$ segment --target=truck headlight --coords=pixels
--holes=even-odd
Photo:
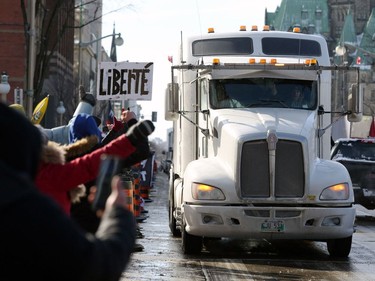
[[[225,200],[225,197],[222,191],[218,188],[213,186],[197,183],[193,183],[192,186],[192,197],[197,200]]]
[[[325,188],[320,195],[320,200],[347,200],[349,197],[349,185],[346,183],[343,183],[335,185]]]

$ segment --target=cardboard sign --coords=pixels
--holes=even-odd
[[[153,62],[142,63],[122,62],[101,62],[99,65],[97,90],[97,100],[151,100],[152,96]]]

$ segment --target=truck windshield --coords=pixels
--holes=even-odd
[[[291,108],[309,110],[315,109],[317,105],[317,90],[316,81],[296,80],[265,78],[248,78],[246,79],[225,79],[211,80],[209,86],[210,100],[210,104],[213,109],[232,108],[245,108],[264,107],[287,108]]]

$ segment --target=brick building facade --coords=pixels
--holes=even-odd
[[[74,98],[73,62],[74,58],[74,0],[60,1],[56,0],[32,1],[34,0],[23,1],[24,7],[19,1],[7,0],[2,0],[2,8],[0,12],[0,47],[2,51],[0,55],[0,71],[5,71],[9,76],[10,92],[7,97],[8,103],[14,103],[14,90],[18,87],[23,90],[23,105],[27,108],[27,93],[33,93],[33,107],[47,95],[51,96],[44,124],[48,127],[55,126],[57,117],[55,112],[58,102],[63,99],[68,101],[66,105],[68,111],[73,111],[75,107]],[[28,89],[31,84],[29,73],[29,35],[34,36],[35,44],[35,68],[31,70],[34,76],[32,89]],[[37,3],[35,7],[35,29],[30,24],[30,7],[32,2]]]
[[[11,90],[7,97],[10,102],[14,102],[14,97],[13,93],[15,88],[18,87],[22,89],[26,89],[26,59],[27,51],[25,47],[26,44],[24,32],[24,26],[21,9],[15,7],[13,0],[2,0],[2,7],[0,10],[0,50],[1,48],[0,57],[0,72],[5,71],[9,76],[9,82],[11,86]]]

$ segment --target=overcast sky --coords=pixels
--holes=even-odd
[[[273,13],[282,0],[265,0],[261,1],[251,0],[235,0],[231,1],[217,0],[142,0],[136,1],[104,0],[102,37],[112,33],[115,23],[116,33],[120,32],[124,40],[123,46],[117,47],[117,61],[144,62],[154,62],[152,97],[152,101],[140,102],[142,109],[142,113],[146,119],[151,119],[151,111],[158,111],[158,119],[155,124],[156,129],[150,138],[158,137],[166,141],[167,129],[172,127],[172,122],[164,121],[164,97],[166,88],[171,76],[171,64],[168,60],[168,56],[173,56],[175,65],[177,62],[177,52],[182,32],[184,38],[190,35],[206,34],[209,27],[214,27],[216,32],[238,31],[241,25],[246,25],[248,29],[253,25],[264,26],[265,9]],[[109,53],[112,38],[102,39],[103,48]]]

